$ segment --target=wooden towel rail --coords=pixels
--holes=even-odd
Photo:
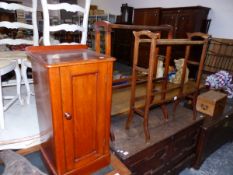
[[[132,119],[135,113],[144,118],[143,122],[145,137],[146,142],[150,140],[150,135],[148,127],[148,120],[149,112],[150,108],[154,105],[159,105],[162,109],[165,120],[168,120],[168,112],[166,106],[166,102],[174,100],[174,105],[173,112],[175,115],[176,108],[179,103],[181,99],[192,95],[193,103],[193,119],[196,120],[196,110],[195,108],[196,100],[200,87],[201,79],[201,75],[206,55],[207,48],[209,39],[208,35],[200,33],[196,33],[188,34],[188,39],[160,39],[160,33],[153,33],[149,31],[142,31],[138,32],[134,32],[135,39],[134,50],[134,55],[132,75],[131,84],[131,89],[130,110],[126,124],[126,128],[129,129]],[[136,85],[138,72],[146,69],[138,67],[138,61],[139,45],[144,42],[150,42],[149,68],[147,69],[146,90],[145,95],[143,95],[144,101],[144,106],[140,108],[134,107],[137,100],[141,99],[140,97],[136,97]],[[176,46],[177,45],[183,45],[187,48],[185,50],[184,65],[182,69],[182,75],[180,84],[178,85],[169,86],[168,77],[169,69],[169,65],[171,57],[172,46]],[[202,47],[202,51],[200,61],[198,64],[198,68],[197,77],[191,91],[187,91],[185,85],[189,85],[185,83],[186,68],[188,63],[189,63],[191,46],[200,44]],[[165,65],[165,69],[164,74],[162,78],[156,79],[157,68],[159,51],[159,47],[166,44]],[[168,99],[167,97],[170,92],[174,90],[174,89],[178,89],[177,93]],[[195,37],[199,37],[202,39],[194,41],[191,39]],[[160,99],[155,100],[155,95],[160,95]],[[160,88],[156,88],[156,83],[161,85]],[[148,39],[144,39],[146,35]]]
[[[100,21],[96,22],[94,27],[95,29],[95,50],[100,53],[100,32],[103,31],[105,32],[105,54],[107,55],[111,55],[111,35],[112,29],[129,29],[138,31],[143,30],[149,30],[155,32],[160,32],[158,33],[165,32],[166,34],[166,38],[173,38],[173,27],[169,25],[153,26],[132,25],[114,24],[113,24],[107,21]]]
[[[95,23],[95,50],[100,53],[100,36],[102,31],[104,32],[105,48],[105,54],[107,55],[111,55],[111,33],[113,29],[122,29],[138,31],[144,30],[156,32],[160,33],[165,38],[172,39],[173,37],[173,27],[169,25],[152,26],[132,25],[114,24],[110,23],[107,21],[99,21]],[[124,88],[130,86],[131,81],[132,77],[128,77],[126,78],[122,78],[115,80],[113,80],[113,89]],[[137,83],[138,84],[145,82],[145,80],[141,79],[142,80],[138,80]]]
[[[148,117],[150,108],[155,105],[160,105],[164,115],[164,119],[168,121],[168,112],[166,108],[166,103],[173,101],[175,101],[173,110],[174,114],[177,106],[182,98],[192,97],[193,105],[195,107],[196,98],[201,87],[201,76],[209,39],[208,35],[200,33],[189,34],[187,39],[173,39],[173,27],[168,25],[158,26],[148,26],[132,25],[112,24],[106,21],[100,21],[95,24],[95,48],[97,52],[100,52],[100,35],[101,31],[104,31],[105,43],[105,54],[111,55],[111,35],[112,29],[129,29],[141,32],[134,32],[135,37],[133,69],[132,77],[115,80],[112,81],[118,85],[112,87],[114,88],[125,88],[131,85],[130,111],[127,119],[126,128],[128,129],[129,127],[135,112],[142,116],[144,120],[144,126],[145,140],[150,141],[150,136],[148,128]],[[184,68],[189,64],[198,66],[196,80],[193,82],[184,83],[186,69],[182,70],[182,77],[181,82],[178,86],[168,82],[169,65],[171,60],[172,46],[183,45],[186,47],[185,52],[185,59]],[[139,44],[146,43],[151,44],[150,50],[149,67],[148,69],[137,66]],[[164,74],[162,78],[156,79],[157,64],[161,46],[165,46],[165,58],[164,62],[165,66]],[[195,45],[202,45],[202,53],[200,57],[200,63],[189,59],[191,47]],[[142,84],[145,83],[145,94],[137,97],[136,94],[136,84]],[[146,72],[145,78],[136,76],[138,72]],[[193,119],[196,119],[196,111],[193,107]],[[128,81],[129,83],[121,85],[118,83]],[[191,40],[196,37],[202,38],[198,40]],[[146,35],[148,38],[141,37]],[[160,37],[162,36],[166,38],[166,39]],[[155,32],[157,33],[152,33],[151,31]],[[141,102],[143,98],[144,102]],[[135,103],[141,101],[137,104]]]

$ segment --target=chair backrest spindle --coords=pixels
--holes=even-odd
[[[79,31],[82,33],[80,44],[86,44],[87,36],[88,21],[88,17],[89,13],[90,5],[91,0],[86,0],[85,7],[82,7],[76,4],[60,3],[54,4],[50,4],[46,1],[48,0],[41,0],[43,12],[44,22],[43,39],[44,45],[51,45],[50,37],[50,33],[53,32],[64,30],[68,32],[72,32]],[[68,12],[78,13],[82,13],[83,15],[83,19],[82,24],[65,24],[51,25],[50,22],[50,11],[58,11],[60,10],[64,10]]]
[[[27,6],[25,5],[13,3],[0,2],[0,8],[7,10],[14,11],[12,10],[19,11],[30,12],[32,16],[32,24],[29,24],[21,22],[17,22],[1,21],[0,23],[0,27],[4,27],[10,29],[26,29],[31,30],[33,31],[33,35],[31,40],[29,39],[10,38],[8,38],[0,39],[0,44],[18,45],[23,44],[32,45],[37,46],[39,41],[38,27],[37,24],[37,0],[32,0],[32,7]]]

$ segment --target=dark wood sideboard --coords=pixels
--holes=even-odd
[[[198,169],[201,165],[206,159],[210,155],[224,144],[228,142],[232,142],[233,140],[233,99],[228,99],[226,107],[224,112],[222,115],[214,117],[206,117],[204,122],[202,126],[201,125],[201,130],[198,142],[197,153],[197,155],[196,160],[194,164],[194,168]]]
[[[112,69],[114,58],[88,50],[87,46],[79,45],[74,45],[70,46],[49,46],[31,47],[27,48],[27,52],[30,57],[32,64],[36,101],[40,131],[49,133],[47,140],[41,144],[41,151],[47,165],[52,174],[60,175],[67,174],[90,174],[107,165],[110,163],[109,137],[110,135],[110,119],[112,88]]]
[[[196,155],[196,151],[195,150],[198,138],[198,135],[200,130],[200,126],[203,120],[199,120],[199,121],[192,125],[174,134],[160,142],[159,142],[148,148],[136,154],[128,159],[124,160],[124,162],[129,168],[133,172],[131,173],[137,175],[146,174],[172,174],[176,175],[186,167],[190,167],[193,163],[195,159]]]
[[[198,117],[196,121],[192,119],[192,111],[186,108],[180,106],[177,111],[177,114],[175,118],[170,117],[166,123],[161,120],[162,111],[158,108],[155,108],[150,111],[150,129],[151,137],[150,142],[146,143],[145,144],[143,127],[141,127],[141,118],[135,116],[130,129],[125,131],[125,114],[119,115],[119,117],[113,117],[111,124],[116,137],[115,141],[111,143],[111,148],[120,159],[131,171],[133,175],[148,175],[177,174],[184,169],[188,167],[191,167],[195,160],[197,155],[196,148],[200,132],[200,127],[205,119]],[[172,108],[172,104],[168,104],[167,106],[170,111]]]
[[[138,25],[155,26],[159,25],[168,24],[173,26],[173,34],[174,38],[187,38],[186,33],[190,32],[201,32],[206,33],[208,32],[209,20],[207,19],[210,8],[199,6],[194,6],[190,7],[168,8],[146,8],[134,9],[134,25]],[[134,37],[132,33],[132,30],[114,29],[112,43],[112,55],[118,59],[120,63],[121,62],[128,65],[132,65],[133,53]],[[149,47],[141,46],[144,47],[140,50],[139,57],[139,61],[142,67],[148,67],[148,60],[147,56],[149,51]],[[172,55],[177,58],[181,56],[179,52],[172,52],[176,54]]]

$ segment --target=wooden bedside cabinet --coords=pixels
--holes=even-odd
[[[110,121],[112,78],[112,68],[114,59],[110,57],[89,50],[84,46],[49,46],[31,47],[27,48],[27,53],[31,58],[34,82],[39,124],[41,131],[49,131],[48,140],[41,145],[41,151],[46,162],[52,173],[60,175],[63,174],[89,174],[109,164],[110,162],[109,138],[110,132]]]

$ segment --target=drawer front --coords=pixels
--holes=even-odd
[[[185,157],[189,155],[193,152],[195,152],[196,147],[197,145],[198,137],[200,130],[200,122],[198,122],[198,123],[189,128],[185,129],[179,133],[174,136],[173,139],[171,147],[170,157],[170,161],[174,163],[178,162]]]
[[[216,104],[212,104],[205,101],[197,101],[197,103],[196,107],[197,111],[198,111],[204,114],[211,116],[213,116],[215,107]]]
[[[220,120],[213,125],[212,125],[204,130],[202,130],[202,131],[205,136],[204,138],[206,142],[205,149],[206,147],[205,151],[204,156],[208,156],[222,145],[228,142],[233,140],[233,118],[231,115],[229,118],[225,118],[222,120]]]
[[[213,91],[214,92],[210,91],[206,93],[203,93],[205,94],[199,96],[197,100],[197,104],[196,107],[198,111],[207,115],[212,116],[219,116],[223,113],[225,105],[226,105],[226,99],[227,99],[225,94],[220,93]]]
[[[142,175],[157,174],[171,173],[172,171],[176,172],[182,167],[187,165],[191,165],[193,161],[196,154],[196,148],[198,135],[200,130],[200,126],[203,121],[204,120],[200,120],[200,122],[198,122],[194,125],[185,129],[174,135],[162,142],[154,145],[148,149],[141,152],[136,155],[125,161],[125,163],[134,174]],[[190,158],[186,160],[187,156]]]
[[[190,154],[190,155],[182,160],[178,163],[170,170],[167,170],[169,171],[165,174],[171,174],[175,175],[180,173],[178,172],[180,172],[185,168],[191,166],[189,165],[193,165],[192,164],[195,159],[196,155],[194,154]]]
[[[131,170],[133,174],[139,174],[137,175],[146,174],[152,174],[156,172],[165,172],[166,168],[166,163],[168,158],[169,146],[171,143],[171,139],[168,139],[164,141],[152,146],[149,148],[145,150],[140,152],[124,162],[127,166]]]

